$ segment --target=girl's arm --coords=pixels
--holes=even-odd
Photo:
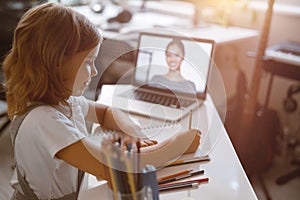
[[[184,154],[190,153],[194,153],[198,148],[200,144],[200,136],[201,136],[199,131],[195,129],[191,129],[186,131],[180,132],[175,135],[175,137],[169,138],[161,142],[156,145],[145,147],[141,149],[141,161],[140,166],[142,167],[148,164],[152,164],[156,167],[163,167],[167,165],[167,164],[180,156]]]
[[[200,143],[200,134],[198,130],[193,129],[187,131],[178,133],[176,137],[170,138],[156,145],[142,148],[140,156],[140,166],[142,167],[147,164],[151,164],[157,167],[161,167],[184,153],[191,153],[196,151]],[[101,154],[103,155],[101,151],[101,145],[94,142],[88,138],[84,138],[84,139],[72,144],[65,148],[59,151],[56,155],[57,158],[61,159],[70,164],[84,171],[94,175],[98,178],[109,180],[109,178],[106,172],[105,166],[102,162]]]
[[[96,102],[89,100],[88,101],[89,105],[89,109],[85,120],[96,123],[100,123],[101,127],[105,129],[108,129],[119,130],[127,134],[131,135],[135,137],[145,138],[146,137],[140,133],[142,133],[141,128],[140,126],[130,119],[126,113],[118,109],[106,106]]]
[[[104,114],[105,116],[106,111],[108,108],[109,107],[104,105],[91,100],[87,100],[89,107],[88,105],[88,110],[86,118],[87,121],[97,123],[103,124]]]
[[[101,150],[101,145],[91,141],[88,137],[83,139],[78,141],[79,142],[74,143],[59,151],[56,155],[56,157],[66,162],[75,167],[91,174],[101,179],[107,179],[108,178],[106,173],[105,172],[105,166],[101,161]]]

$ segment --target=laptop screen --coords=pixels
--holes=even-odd
[[[135,85],[140,86],[145,86],[152,89],[167,90],[185,95],[197,95],[198,98],[205,98],[206,94],[208,77],[210,69],[212,56],[214,47],[214,41],[203,39],[169,35],[150,33],[140,33],[139,42],[135,66],[134,81]]]

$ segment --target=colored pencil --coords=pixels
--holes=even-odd
[[[199,183],[197,184],[208,182],[209,180],[209,178],[200,178],[202,179],[198,179],[183,181],[174,182],[172,183],[160,184],[159,187],[170,186],[179,185],[187,183]]]
[[[197,171],[186,174],[172,178],[159,181],[158,184],[163,184],[177,181],[183,179],[194,176],[199,175],[200,175],[204,174],[204,170],[199,170],[201,171]]]
[[[159,178],[158,177],[158,182],[174,178],[180,176],[188,174],[193,170],[185,170],[183,171],[177,172],[173,174],[169,175]]]
[[[194,182],[190,183],[176,184],[173,185],[163,186],[158,186],[158,190],[161,191],[171,190],[176,189],[191,188],[196,188],[200,185],[198,184],[200,183]]]
[[[182,160],[178,160],[171,163],[167,166],[166,167],[181,165],[186,164],[201,162],[210,161],[210,157],[208,156],[198,156],[200,157],[195,157],[190,159]]]

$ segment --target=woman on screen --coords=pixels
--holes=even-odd
[[[152,84],[157,85],[161,87],[165,87],[172,90],[177,91],[192,93],[196,93],[196,88],[194,83],[193,82],[188,80],[183,77],[180,70],[183,59],[184,61],[185,52],[183,43],[179,40],[173,40],[167,45],[165,54],[166,56],[166,60],[168,67],[168,71],[166,74],[162,75],[157,75],[153,76],[151,80]]]

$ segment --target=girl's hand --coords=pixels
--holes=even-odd
[[[135,121],[129,118],[129,115],[125,112],[111,107],[106,110],[104,117],[103,123],[102,125],[104,129],[107,129],[118,130],[134,138],[140,138],[141,141],[145,140],[145,143],[151,144],[148,142],[150,141],[147,142],[148,139],[142,132],[141,126]]]
[[[102,125],[104,129],[107,129],[118,130],[121,132],[125,133],[123,140],[125,144],[134,139],[136,142],[138,137],[139,138],[141,142],[140,144],[142,148],[152,146],[157,144],[158,142],[155,140],[151,140],[146,137],[142,132],[141,126],[135,121],[129,118],[128,114],[127,114],[123,111],[111,107],[106,110],[104,117],[103,123]]]
[[[142,141],[141,142],[141,147],[146,147],[158,144],[159,143],[155,140],[144,140]]]
[[[124,149],[124,151],[128,150],[128,145],[131,144],[135,143],[135,145],[138,141],[138,138],[133,137],[129,135],[121,133],[117,133],[111,141],[113,143],[120,142],[120,144],[119,144],[123,151]],[[139,139],[141,148],[146,147],[152,146],[158,144],[158,142],[157,140],[145,139]]]

